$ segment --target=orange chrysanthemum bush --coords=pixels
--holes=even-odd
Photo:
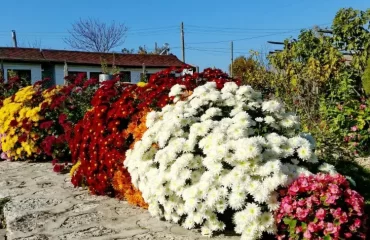
[[[174,99],[168,96],[173,85],[180,84],[185,85],[189,92],[196,87],[208,81],[214,81],[219,85],[232,80],[221,71],[216,69],[207,69],[202,73],[190,75],[181,73],[190,69],[189,65],[179,68],[172,68],[153,74],[148,83],[136,85],[127,84],[123,85],[117,81],[107,81],[96,93],[92,101],[93,109],[86,113],[83,120],[78,123],[74,129],[75,135],[70,147],[75,166],[72,170],[72,183],[76,186],[86,185],[92,194],[113,196],[126,199],[129,203],[144,207],[148,206],[143,199],[139,190],[135,189],[131,183],[131,177],[123,165],[126,151],[133,147],[134,143],[140,139],[146,130],[145,119],[148,112],[161,109]]]

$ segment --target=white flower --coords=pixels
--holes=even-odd
[[[226,84],[225,82],[223,89],[220,91],[223,93],[232,93],[236,94],[234,93],[238,90],[238,86],[233,82],[227,82]]]
[[[338,172],[336,171],[334,166],[327,163],[323,163],[323,164],[319,166],[318,170],[324,172],[330,173],[331,174],[335,174]]]
[[[237,191],[235,191],[231,193],[229,197],[229,204],[232,209],[238,210],[242,208],[244,204],[246,196],[245,192],[241,191],[235,192]]]
[[[169,95],[170,97],[175,96],[177,96],[182,94],[184,89],[186,89],[186,86],[177,84],[173,86],[170,91]]]
[[[276,100],[269,100],[271,101],[266,101],[262,103],[262,110],[266,112],[273,113],[280,111],[282,108],[282,104]]]
[[[264,119],[264,120],[266,123],[267,124],[271,124],[275,122],[275,119],[271,116],[266,116]]]
[[[262,226],[262,230],[264,230],[273,226],[274,222],[274,218],[272,214],[269,212],[266,212],[262,213],[259,217],[259,221],[260,229]]]
[[[301,158],[303,160],[307,160],[311,157],[311,153],[312,153],[310,148],[306,146],[301,146],[297,151],[299,158]]]
[[[256,120],[254,121],[259,122],[263,122],[265,120],[261,117],[258,117],[254,119]]]
[[[229,209],[235,225],[235,231],[242,234],[242,239],[257,239],[265,232],[272,233],[276,231],[272,216],[279,206],[277,189],[286,186],[301,174],[312,174],[300,164],[304,162],[315,163],[317,159],[313,140],[307,135],[298,133],[299,127],[298,119],[294,114],[286,113],[283,104],[277,100],[263,101],[260,93],[256,92],[249,86],[238,87],[233,83],[227,83],[221,91],[216,88],[216,83],[212,82],[195,88],[191,96],[164,107],[161,111],[148,113],[147,118],[147,129],[141,140],[137,142],[132,150],[127,151],[124,165],[130,173],[132,182],[142,193],[144,199],[149,205],[149,211],[153,216],[161,217],[174,222],[181,222],[188,229],[200,226],[203,234],[211,236],[214,231],[222,231],[226,224],[217,218],[217,214],[222,214]],[[184,88],[179,85],[171,88],[171,95],[176,97],[180,96]],[[269,129],[274,129],[270,132],[264,132]]]

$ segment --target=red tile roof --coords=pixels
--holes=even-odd
[[[70,63],[92,65],[101,65],[101,59],[104,59],[109,65],[113,63],[113,53],[82,52],[80,51],[54,50],[42,50],[30,48],[0,48],[0,59],[7,60],[38,61],[36,62],[42,61],[63,63],[65,62]],[[119,66],[136,67],[142,67],[142,63],[147,67],[159,67],[180,66],[184,64],[183,62],[178,59],[175,55],[154,55],[132,54],[128,54],[114,53],[115,65]]]
[[[5,47],[1,47],[0,50],[0,59],[7,60],[12,60],[31,61],[45,61],[45,60],[39,49],[31,48],[21,48]]]

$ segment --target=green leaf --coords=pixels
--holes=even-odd
[[[331,236],[330,235],[326,235],[326,237],[325,235],[323,239],[326,240],[331,240]]]
[[[286,217],[284,218],[283,219],[284,224],[289,225],[290,225],[291,219]]]
[[[303,231],[306,231],[307,227],[307,224],[303,222],[302,221],[301,226]]]

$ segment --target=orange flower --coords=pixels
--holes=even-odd
[[[126,199],[128,203],[144,208],[148,208],[148,206],[145,202],[140,191],[135,188],[131,183],[131,179],[129,173],[125,170],[119,170],[115,172],[112,182],[113,187],[116,192],[118,198],[122,199]]]

